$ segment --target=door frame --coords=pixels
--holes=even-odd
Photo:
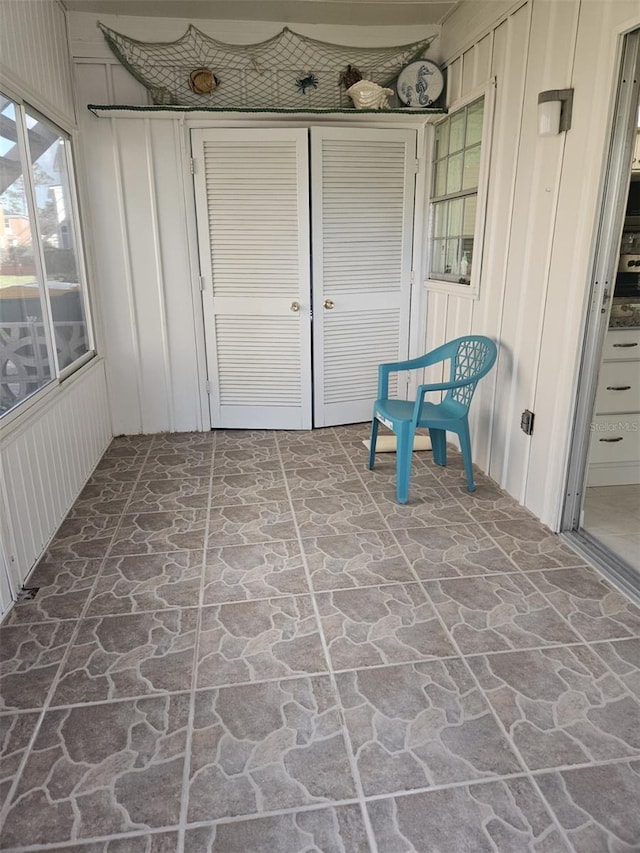
[[[229,115],[211,116],[195,115],[191,118],[183,118],[177,131],[183,155],[183,182],[187,215],[187,231],[194,292],[201,290],[199,246],[191,146],[191,131],[221,128],[252,130],[258,128],[303,128],[308,130],[316,126],[337,127],[398,128],[416,131],[417,169],[414,190],[414,205],[412,235],[412,279],[410,293],[408,346],[409,359],[422,353],[424,346],[424,315],[426,300],[422,283],[426,252],[424,236],[428,216],[427,205],[429,171],[427,167],[427,153],[433,122],[440,116],[440,112],[419,116],[387,114],[382,111],[375,114],[336,114],[319,117],[305,116],[293,119],[290,115],[246,118]],[[199,411],[204,430],[217,428],[211,421],[211,413],[203,299],[194,302],[194,331],[197,341],[200,399]]]
[[[620,36],[618,72],[615,82],[615,109],[609,144],[591,280],[572,431],[564,500],[561,518],[561,533],[586,557],[597,563],[598,567],[629,592],[638,596],[638,577],[619,558],[581,527],[588,469],[591,427],[604,342],[608,327],[611,300],[613,295],[631,171],[631,164],[638,124],[638,104],[640,92],[640,28]]]

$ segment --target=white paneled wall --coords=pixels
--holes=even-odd
[[[0,465],[3,555],[8,564],[8,573],[14,595],[20,588],[24,580],[64,518],[111,440],[104,368],[102,361],[96,361],[71,378],[38,409],[37,415],[11,431],[0,443]]]
[[[19,91],[8,93],[22,95],[35,106],[46,110],[48,115],[69,124],[75,121],[70,55],[67,40],[65,13],[60,3],[55,0],[0,0],[0,81]]]
[[[506,250],[513,219],[516,168],[520,147],[520,129],[527,64],[527,49],[530,25],[530,5],[522,5],[487,32],[483,33],[476,43],[463,49],[450,60],[447,71],[447,100],[451,103],[495,79],[496,85],[485,238],[479,299],[434,292],[428,293],[426,347],[430,349],[449,339],[468,334],[487,334],[500,342],[498,366],[479,386],[471,413],[474,462],[522,500],[520,483],[508,483],[500,450],[508,447],[499,408],[505,404],[502,395],[509,397],[520,378],[514,375],[516,356],[512,342],[506,335],[504,316],[505,311],[507,266]]]
[[[560,511],[563,498],[584,325],[588,303],[604,173],[610,137],[618,76],[619,51],[623,33],[640,27],[640,2],[636,0],[616,0],[616,2],[582,2],[577,16],[575,48],[573,52],[571,75],[543,88],[573,86],[575,91],[572,129],[565,136],[566,142],[561,153],[562,163],[558,179],[552,244],[548,249],[548,277],[540,342],[534,403],[537,417],[544,428],[531,443],[526,494],[526,503],[536,511],[540,508],[553,519]]]
[[[474,408],[474,451],[477,464],[554,529],[558,527],[563,496],[592,257],[616,79],[616,58],[621,32],[640,25],[640,4],[635,0],[579,2],[575,0],[534,0],[525,4],[462,3],[444,24],[440,46],[448,68],[448,102],[482,84],[483,75],[497,78],[496,105],[492,143],[487,222],[479,299],[429,293],[426,342],[433,346],[445,338],[473,332],[491,334],[501,343],[497,369],[481,384]],[[568,133],[544,139],[536,136],[537,95],[541,90],[574,87],[573,127]],[[520,431],[520,414],[526,407],[536,412],[535,430],[531,438]]]
[[[190,174],[185,175],[187,137],[181,123],[159,117],[110,120],[93,116],[86,108],[86,103],[148,104],[147,91],[111,55],[92,15],[71,15],[74,38],[76,88],[78,99],[84,185],[89,202],[87,219],[96,276],[96,296],[102,320],[113,433],[122,434],[209,429],[208,414],[202,407],[206,377],[201,302],[196,267],[192,264],[195,228],[190,232],[186,225],[194,210],[185,203],[185,192],[192,192]],[[98,52],[101,58],[90,58],[85,54]]]
[[[170,17],[120,16],[87,12],[74,12],[69,15],[69,28],[72,53],[76,60],[83,58],[93,60],[102,57],[113,60],[114,56],[96,25],[98,20],[116,31],[142,41],[172,41],[182,36],[191,23],[213,38],[231,44],[255,44],[275,36],[285,25],[308,37],[337,44],[371,47],[408,44],[439,33],[438,25],[400,25],[368,26],[365,21],[359,25],[290,24],[286,20],[280,23],[272,21],[242,21]],[[429,56],[435,56],[437,52],[437,41],[429,49]],[[501,5],[510,5],[504,0],[499,0]]]
[[[194,214],[185,205],[185,165],[183,129],[178,122],[153,118],[107,120],[89,116],[82,120],[81,130],[85,147],[87,194],[90,200],[90,224],[96,280],[96,292],[102,319],[113,432],[119,434],[198,430],[209,427],[201,410],[204,348],[202,338],[201,305],[197,274],[191,263],[187,217]]]

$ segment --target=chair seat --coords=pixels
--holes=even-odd
[[[454,400],[446,400],[437,404],[426,402],[422,404],[418,426],[423,425],[422,421],[428,421],[437,424],[455,420],[465,415],[466,407]],[[374,413],[382,420],[386,419],[391,421],[400,420],[412,420],[414,408],[414,401],[387,399],[385,400],[377,400],[374,405]]]

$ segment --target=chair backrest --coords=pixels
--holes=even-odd
[[[451,358],[451,373],[449,381],[469,380],[468,384],[451,390],[447,392],[445,399],[452,399],[468,408],[470,404],[478,382],[494,365],[497,355],[497,348],[495,343],[490,339],[484,336],[465,336],[446,343],[442,349],[447,351],[443,354],[445,358]]]

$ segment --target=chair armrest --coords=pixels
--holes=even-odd
[[[432,391],[445,391],[463,387],[477,381],[476,377],[472,377],[453,382],[425,384],[418,386],[416,394],[416,398],[414,406],[413,419],[414,428],[417,425],[425,394]]]
[[[477,381],[476,375],[471,377],[462,379],[454,382],[450,382],[426,384],[418,386],[417,391],[417,395],[421,400],[426,393],[433,391],[441,391],[450,390],[463,387]]]
[[[391,373],[418,369],[436,364],[445,360],[437,350],[413,359],[397,362],[384,363],[380,364],[378,370],[378,399],[386,399],[388,392],[388,378]]]

